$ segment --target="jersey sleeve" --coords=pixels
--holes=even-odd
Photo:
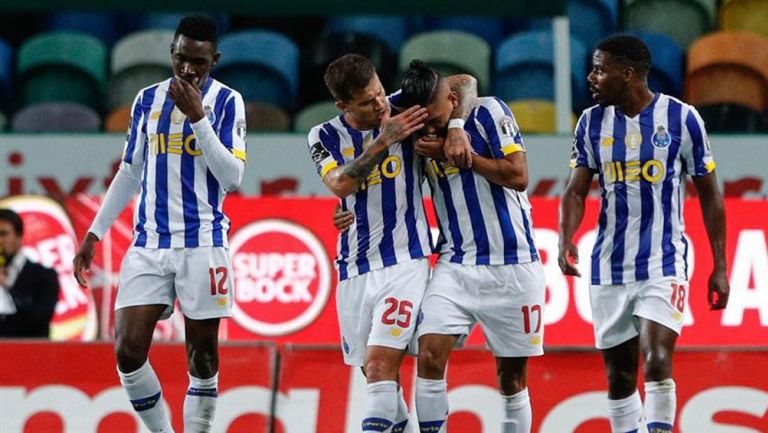
[[[145,140],[146,137],[145,132],[146,116],[148,115],[148,111],[144,109],[142,102],[144,92],[139,92],[134,100],[131,109],[131,114],[126,139],[123,150],[122,158],[122,163],[129,165],[140,166],[143,164]]]
[[[233,92],[226,102],[223,111],[219,137],[223,145],[230,150],[233,155],[244,162],[246,161],[246,151],[247,147],[246,140],[246,123],[244,103],[241,95],[237,92]]]
[[[344,161],[340,151],[340,138],[337,131],[332,127],[327,124],[314,126],[308,135],[308,143],[310,156],[316,167],[318,174],[322,178],[331,170],[343,164]]]
[[[703,120],[693,106],[689,108],[685,121],[685,130],[688,134],[683,134],[681,146],[681,156],[683,160],[683,165],[687,173],[693,176],[705,176],[712,172],[715,168],[715,162],[712,155],[710,143],[705,128]]]
[[[518,152],[524,152],[525,150],[520,130],[512,112],[504,102],[497,98],[493,98],[492,102],[479,105],[476,109],[475,119],[482,127],[484,134],[487,139],[494,158],[501,159],[508,155]]]
[[[574,132],[574,135],[569,166],[571,168],[582,167],[586,167],[594,170],[598,170],[593,149],[590,143],[587,130],[588,116],[587,112],[585,110],[580,117]]]

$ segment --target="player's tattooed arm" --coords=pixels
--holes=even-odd
[[[463,168],[472,168],[472,158],[471,145],[468,137],[463,128],[463,122],[468,116],[477,103],[477,81],[473,76],[464,74],[451,76],[447,78],[449,86],[452,92],[456,93],[458,102],[451,115],[451,119],[460,119],[459,124],[454,127],[449,124],[444,147],[444,152],[447,160],[452,166]]]

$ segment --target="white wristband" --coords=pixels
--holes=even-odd
[[[447,128],[449,129],[454,128],[464,129],[465,123],[466,122],[462,119],[458,118],[454,118],[449,120]]]

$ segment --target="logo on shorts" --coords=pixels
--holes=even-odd
[[[268,336],[279,336],[293,333],[309,325],[320,315],[328,299],[331,289],[331,263],[320,240],[306,228],[284,220],[270,219],[252,223],[238,230],[230,240],[235,287],[233,307],[233,318],[238,325],[257,335]]]
[[[350,353],[350,347],[345,338],[343,336],[342,338],[342,346],[345,353],[348,354]]]

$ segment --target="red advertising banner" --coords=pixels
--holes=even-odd
[[[230,243],[235,279],[235,313],[233,319],[226,322],[223,336],[230,340],[265,340],[281,343],[338,344],[339,334],[335,309],[335,288],[336,276],[332,261],[336,254],[336,231],[330,220],[337,200],[322,198],[293,199],[279,198],[247,198],[232,196],[225,203],[225,210],[232,220]],[[712,265],[708,239],[696,198],[686,201],[686,231],[689,241],[690,296],[685,309],[685,327],[678,344],[684,346],[768,346],[768,218],[768,201],[727,200],[727,252],[731,290],[729,306],[725,311],[711,312],[707,304],[707,282]],[[593,347],[593,335],[588,294],[590,253],[594,240],[599,203],[589,200],[582,226],[575,239],[580,251],[583,278],[564,277],[556,264],[557,247],[558,199],[534,199],[532,203],[537,245],[543,262],[548,292],[544,315],[546,345]],[[114,283],[120,262],[130,239],[125,225],[130,223],[130,214],[128,210],[121,217],[117,234],[112,230],[111,247],[104,246],[100,264]],[[85,196],[66,202],[69,215],[84,215],[98,207]],[[90,224],[90,218],[72,218],[79,239]],[[469,340],[469,344],[483,344],[481,332],[475,332]],[[166,332],[167,337],[178,333]]]
[[[9,433],[139,433],[141,424],[119,382],[113,348],[110,344],[6,342],[0,345],[0,432]],[[274,368],[275,350],[272,346],[250,345],[223,345],[220,349],[220,384],[214,431],[221,433],[268,433],[272,404],[272,377]],[[164,400],[172,417],[175,431],[183,432],[182,406],[188,385],[184,345],[154,344],[150,353],[150,361],[161,382]]]
[[[762,370],[768,359],[767,352],[678,352],[675,361],[675,376],[678,392],[677,433],[721,433],[732,432],[755,433],[768,432],[768,375],[744,375],[743,371],[751,369]],[[281,352],[281,366],[277,404],[277,433],[335,432],[354,433],[359,432],[366,399],[365,379],[359,369],[343,366],[340,352],[299,348],[287,348]],[[534,417],[533,433],[608,433],[610,429],[607,417],[606,388],[602,362],[598,354],[591,352],[552,352],[530,361],[528,377]],[[496,382],[495,361],[489,352],[472,349],[456,351],[449,360],[448,381],[448,396],[451,413],[448,419],[448,431],[457,432],[490,433],[499,432],[500,400]],[[413,358],[406,358],[401,374],[401,382],[412,412],[414,369]]]

